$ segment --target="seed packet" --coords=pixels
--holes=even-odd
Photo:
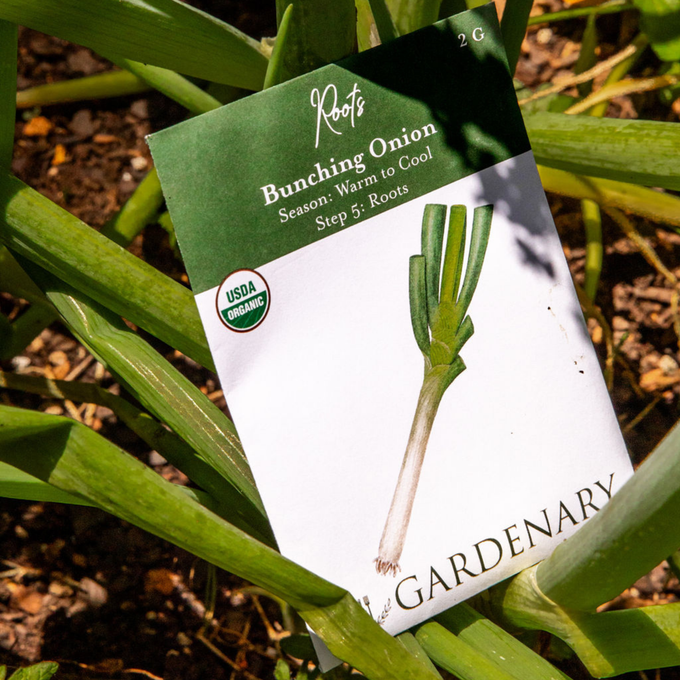
[[[149,140],[222,387],[282,553],[352,593],[371,616],[395,635],[545,558],[560,543],[601,510],[632,473],[629,460],[536,169],[506,61],[494,7],[488,4],[152,135]]]

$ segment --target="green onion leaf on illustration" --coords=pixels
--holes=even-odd
[[[446,205],[428,204],[424,208],[422,228],[422,254],[411,256],[409,264],[409,296],[411,319],[416,341],[424,357],[425,372],[407,445],[397,483],[375,561],[377,573],[395,575],[400,569],[399,565],[430,433],[443,395],[454,380],[466,367],[459,353],[475,330],[467,312],[479,280],[492,222],[493,204],[474,208],[468,260],[464,277],[461,285],[466,236],[467,209],[463,204],[451,207],[442,269],[442,256],[447,209]]]

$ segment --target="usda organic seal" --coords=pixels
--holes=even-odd
[[[253,330],[262,323],[269,309],[270,301],[270,293],[268,285],[265,280],[258,272],[248,269],[242,269],[233,272],[226,277],[217,291],[216,304],[218,316],[224,325],[236,332],[245,332]]]

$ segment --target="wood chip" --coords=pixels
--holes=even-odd
[[[68,361],[63,364],[54,368],[54,375],[57,380],[63,380],[69,372],[70,368],[70,364]]]
[[[53,366],[59,366],[69,361],[67,356],[66,353],[60,350],[56,350],[49,354],[48,359]]]
[[[20,586],[16,591],[13,598],[13,603],[23,611],[29,614],[34,615],[39,613],[42,607],[43,601],[43,595],[34,590]]]
[[[61,144],[57,144],[55,147],[54,154],[50,164],[53,166],[57,166],[61,165],[70,160],[66,153],[66,148]]]
[[[80,376],[82,372],[86,370],[89,365],[94,361],[94,357],[91,355],[87,355],[80,364],[75,367],[71,372],[66,375],[65,380],[71,381]]]
[[[95,412],[97,408],[96,404],[87,404],[85,410],[83,417],[83,420],[86,425],[93,428]]]
[[[650,286],[646,288],[635,289],[634,292],[636,297],[668,304],[671,302],[672,290],[666,288],[654,287]]]
[[[111,144],[120,141],[119,138],[114,135],[108,134],[96,134],[93,138],[93,143],[106,144]]]
[[[560,56],[560,60],[565,60],[574,55],[578,55],[580,51],[580,44],[571,40],[567,40],[564,45],[561,51]]]
[[[35,137],[46,137],[53,127],[53,123],[43,116],[36,116],[29,121],[24,125],[23,132],[24,136]]]
[[[68,413],[68,415],[79,422],[83,422],[78,408],[71,400],[65,399],[64,401],[64,405]]]
[[[167,596],[173,593],[180,580],[179,576],[167,569],[153,569],[146,573],[144,586],[145,592],[157,592]]]
[[[588,319],[587,325],[593,344],[600,344],[603,340],[603,331],[602,326],[592,317]]]
[[[647,392],[652,392],[663,389],[680,382],[680,371],[677,371],[672,374],[668,374],[661,368],[655,368],[643,374],[640,379],[640,387]]]
[[[67,376],[71,369],[71,365],[65,352],[58,350],[50,353],[48,359],[51,365],[54,367],[52,371],[55,379],[62,380]]]
[[[45,344],[42,338],[38,336],[30,343],[27,349],[31,352],[36,353],[44,348]]]

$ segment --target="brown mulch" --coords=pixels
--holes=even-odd
[[[275,661],[281,654],[279,637],[284,622],[279,607],[268,599],[239,591],[247,584],[219,571],[214,621],[205,627],[207,565],[189,554],[120,520],[90,508],[0,500],[0,662],[16,666],[43,658],[61,662],[60,678],[159,678],[171,680],[271,677]],[[55,106],[17,113],[14,171],[17,176],[90,225],[100,227],[116,213],[152,165],[144,136],[183,119],[185,111],[156,92],[149,92],[123,98]],[[634,461],[639,464],[677,420],[680,391],[680,356],[669,280],[646,260],[607,215],[603,216],[605,260],[597,301],[610,325],[618,352],[612,398]],[[19,88],[110,70],[110,64],[89,50],[30,30],[21,30]],[[72,375],[117,390],[112,377],[56,323],[3,369],[61,379]],[[524,44],[517,77],[532,88],[570,72],[577,58],[584,20],[534,27]],[[146,462],[167,478],[181,483],[187,480],[116,421],[111,411],[2,390],[0,398],[5,403],[76,417]],[[551,196],[551,207],[574,278],[582,284],[586,254],[579,202]],[[274,34],[273,3],[206,0],[200,6],[256,37]],[[610,609],[678,600],[680,584],[663,564],[609,605]],[[180,280],[183,269],[160,226],[151,225],[130,250]],[[633,222],[671,272],[680,279],[680,236],[667,228],[636,218]],[[677,111],[660,105],[654,94],[613,101],[608,116],[678,120]],[[636,23],[628,14],[600,18],[601,58],[609,57],[628,43],[636,30]],[[216,377],[160,343],[154,344],[222,408],[226,408]],[[13,319],[24,310],[25,303],[0,293],[0,311]],[[588,327],[603,364],[606,355],[602,327],[591,321]],[[565,669],[574,679],[588,676],[574,659],[565,661]],[[649,54],[635,68],[644,74],[658,66]],[[648,678],[674,679],[679,673],[669,668]],[[552,10],[561,8],[560,0],[544,0],[536,4]],[[535,646],[550,654],[543,639],[536,639]]]

